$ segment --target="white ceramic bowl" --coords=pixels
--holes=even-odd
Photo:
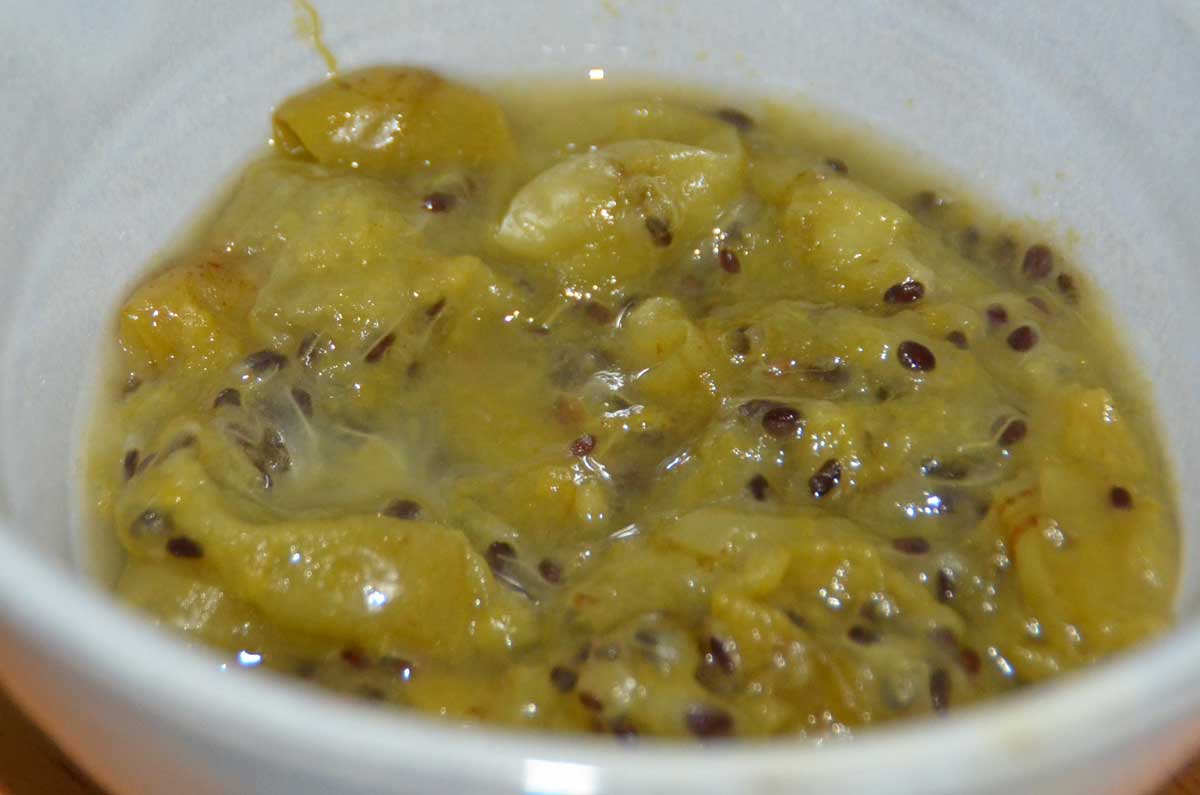
[[[1151,788],[1200,743],[1200,581],[1196,569],[1200,491],[1183,489],[1184,575],[1177,629],[1159,642],[1089,672],[941,720],[906,723],[822,747],[782,741],[710,747],[645,743],[634,751],[587,739],[464,730],[406,714],[352,704],[267,676],[231,670],[146,626],[77,573],[71,529],[73,423],[95,347],[124,288],[265,139],[270,104],[324,73],[312,49],[296,37],[291,5],[219,0],[106,4],[11,0],[3,16],[0,237],[0,676],[22,703],[88,770],[117,793],[352,795],[368,793],[936,793],[1135,793]],[[1050,222],[1105,289],[1156,389],[1172,463],[1181,484],[1200,483],[1200,357],[1193,341],[1200,335],[1200,223],[1200,26],[1195,5],[1173,4],[904,2],[513,2],[490,4],[452,0],[322,0],[327,39],[346,67],[387,60],[429,64],[470,79],[529,72],[583,75],[600,66],[612,77],[638,72],[807,101],[902,145],[912,160],[980,193],[1010,213]]]

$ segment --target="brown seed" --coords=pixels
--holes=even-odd
[[[444,309],[447,303],[445,298],[441,298],[426,308],[425,313],[426,317],[432,319],[438,317]]]
[[[835,157],[826,157],[824,160],[825,165],[832,171],[843,175],[848,173],[848,165],[842,160]]]
[[[973,676],[979,673],[982,667],[980,655],[972,649],[968,648],[961,649],[959,657],[961,665],[968,674]]]
[[[1130,510],[1133,506],[1133,501],[1131,493],[1127,488],[1120,486],[1115,486],[1109,492],[1110,501],[1114,508],[1122,510]]]
[[[893,285],[884,292],[884,299],[885,303],[901,305],[913,303],[923,298],[925,291],[924,285],[919,281],[908,279]]]
[[[795,436],[801,427],[802,416],[796,409],[786,406],[777,405],[764,413],[762,419],[762,426],[767,433],[777,438],[785,438]]]
[[[954,600],[956,593],[956,589],[953,571],[947,568],[942,568],[938,570],[937,577],[936,594],[938,601],[945,603]]]
[[[141,378],[135,374],[130,373],[122,387],[120,396],[125,397],[137,391],[143,383]]]
[[[931,350],[922,344],[911,340],[907,340],[900,343],[897,350],[897,359],[901,365],[907,369],[918,371],[929,371],[936,368],[936,359]]]
[[[739,110],[727,107],[716,110],[714,114],[717,118],[733,126],[741,132],[745,132],[754,128],[755,122],[750,116]]]
[[[731,675],[736,672],[737,666],[737,662],[727,649],[725,642],[714,636],[709,638],[708,650],[705,656],[715,665],[727,674]]]
[[[724,271],[730,274],[735,274],[741,271],[740,260],[737,254],[729,248],[721,247],[718,253],[718,260],[721,267]]]
[[[291,390],[292,397],[297,407],[305,417],[312,417],[313,413],[313,402],[310,393],[303,389],[298,387],[293,387]]]
[[[552,683],[559,692],[568,693],[574,689],[578,680],[578,675],[574,670],[561,666],[554,666],[550,672],[550,679]]]
[[[959,330],[953,330],[946,335],[946,340],[961,350],[966,350],[969,346],[968,340],[965,334]]]
[[[584,434],[573,441],[570,446],[570,452],[573,456],[581,458],[590,454],[595,448],[596,444],[596,440],[594,436],[590,434]]]
[[[509,561],[513,560],[518,556],[515,550],[509,542],[501,541],[495,541],[489,545],[485,553],[485,558],[489,565],[493,570],[503,568]]]
[[[220,391],[214,399],[213,404],[214,409],[224,406],[237,407],[241,407],[241,401],[240,394],[236,388],[227,388]]]
[[[749,354],[752,349],[752,342],[747,332],[749,328],[744,326],[730,332],[728,336],[728,344],[730,352],[738,356],[744,356]]]
[[[835,459],[829,459],[823,463],[819,470],[809,479],[809,487],[813,497],[818,499],[824,496],[839,484],[842,470],[839,462]]]
[[[187,536],[180,535],[171,537],[167,542],[166,548],[168,553],[174,557],[185,559],[198,559],[203,557],[203,548],[198,542]]]
[[[599,698],[592,694],[586,691],[580,691],[578,697],[582,705],[587,709],[593,712],[599,712],[603,710],[603,704]]]
[[[946,204],[946,200],[939,196],[935,191],[929,190],[923,190],[914,195],[912,200],[912,204],[915,210],[919,213],[927,213],[941,208]]]
[[[364,358],[367,363],[376,363],[382,358],[395,341],[396,337],[395,332],[390,332],[373,345]]]
[[[1074,293],[1076,289],[1075,279],[1069,273],[1059,273],[1056,278],[1056,285],[1060,292],[1070,295]]]
[[[1011,331],[1006,340],[1010,348],[1019,352],[1027,352],[1037,344],[1039,337],[1038,333],[1031,326],[1023,325]]]
[[[140,473],[146,470],[156,462],[157,458],[157,453],[150,453],[141,460],[137,468],[137,473]]]
[[[1003,447],[1007,447],[1017,443],[1024,439],[1027,434],[1027,425],[1025,421],[1021,419],[1014,419],[1006,425],[997,442]]]
[[[403,520],[413,520],[419,518],[422,513],[422,509],[419,503],[410,499],[397,499],[387,505],[381,512],[382,516]]]
[[[757,501],[765,501],[768,495],[770,488],[769,483],[765,477],[761,474],[756,474],[747,482],[747,488],[752,496]]]
[[[938,712],[944,712],[950,708],[951,682],[949,674],[945,669],[938,668],[931,672],[929,682],[930,698],[934,710]]]
[[[249,354],[243,363],[256,375],[262,376],[271,371],[281,369],[287,365],[287,357],[274,350],[265,349]]]
[[[1006,308],[999,304],[991,304],[985,311],[986,317],[991,325],[996,326],[1005,324],[1008,320],[1008,314]]]
[[[613,312],[606,306],[598,302],[593,301],[589,301],[583,304],[583,308],[584,312],[588,318],[600,325],[607,325],[613,321],[614,317]]]
[[[1027,297],[1027,302],[1044,314],[1048,315],[1052,315],[1052,310],[1045,300],[1036,295]]]
[[[870,645],[876,643],[882,638],[878,631],[871,628],[860,625],[854,625],[847,631],[847,637],[853,642],[862,645]]]
[[[667,247],[671,245],[673,238],[672,233],[667,223],[664,219],[654,216],[648,216],[645,220],[645,224],[646,228],[649,233],[654,244],[660,247]]]
[[[433,213],[443,213],[447,212],[453,208],[457,202],[457,198],[452,194],[441,192],[434,192],[427,195],[422,201],[422,207],[426,210]]]
[[[930,548],[928,540],[920,536],[899,537],[892,541],[893,548],[902,553],[912,555],[921,555],[927,553]]]
[[[303,366],[307,367],[311,367],[320,351],[320,347],[318,343],[321,335],[317,332],[308,332],[301,340],[297,352],[297,357]]]
[[[130,479],[137,473],[139,458],[139,452],[135,449],[131,449],[124,454],[123,461],[123,466],[124,476],[126,480]]]
[[[623,715],[615,719],[610,725],[610,729],[614,736],[622,740],[632,740],[637,738],[638,734],[636,727],[628,716]]]
[[[556,563],[548,558],[540,561],[537,568],[540,574],[548,583],[555,584],[560,583],[562,574],[561,567]]]
[[[703,705],[690,706],[685,714],[685,723],[688,729],[695,735],[702,738],[724,737],[731,734],[734,726],[733,717],[726,711],[718,707]]]
[[[370,666],[370,661],[365,652],[359,648],[353,647],[346,647],[340,653],[340,657],[343,662],[356,669],[360,670],[364,670]]]
[[[798,628],[804,629],[808,627],[808,623],[800,614],[793,610],[785,609],[784,612],[792,624]]]
[[[1035,244],[1026,251],[1022,264],[1022,273],[1031,280],[1041,280],[1050,274],[1054,266],[1054,254],[1045,244]]]

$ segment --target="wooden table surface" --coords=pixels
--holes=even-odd
[[[36,729],[0,691],[0,795],[105,795],[102,790],[90,783],[84,775],[56,749],[52,742]],[[1200,757],[1176,777],[1156,795],[1200,795]]]

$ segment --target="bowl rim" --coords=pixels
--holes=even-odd
[[[83,678],[219,747],[232,748],[245,736],[264,741],[253,750],[324,768],[330,759],[367,764],[369,770],[453,769],[473,778],[528,776],[530,764],[564,765],[582,775],[602,774],[615,780],[706,780],[729,774],[773,781],[866,770],[890,771],[918,765],[929,771],[933,755],[943,771],[969,767],[974,781],[1025,779],[1077,757],[1124,744],[1150,726],[1163,726],[1196,709],[1200,688],[1179,687],[1193,681],[1191,661],[1200,656],[1200,622],[1182,620],[1162,636],[1083,671],[941,717],[902,720],[869,729],[848,742],[825,742],[784,737],[710,744],[645,738],[633,750],[607,738],[544,732],[522,732],[484,725],[467,727],[403,709],[383,710],[278,676],[223,667],[216,655],[155,627],[90,584],[14,541],[9,524],[0,520],[0,614]],[[972,761],[994,756],[998,746],[1021,766],[975,766]],[[1156,711],[1143,709],[1156,701]]]

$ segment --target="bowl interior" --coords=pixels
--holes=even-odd
[[[416,62],[474,80],[553,74],[587,80],[588,69],[600,67],[615,81],[642,74],[736,93],[739,89],[828,111],[869,136],[894,144],[911,164],[1013,216],[1042,224],[1107,294],[1129,349],[1151,382],[1159,422],[1177,484],[1200,482],[1200,429],[1193,402],[1199,392],[1200,274],[1193,259],[1200,248],[1200,184],[1193,178],[1200,161],[1200,93],[1190,81],[1200,74],[1195,12],[1171,7],[1101,9],[1082,1],[1032,5],[1013,15],[1001,4],[915,3],[811,4],[690,2],[510,3],[498,6],[432,0],[333,2],[320,3],[327,41],[345,68],[377,62]],[[295,10],[286,4],[130,2],[120,16],[87,4],[67,9],[22,0],[9,20],[16,49],[5,53],[4,191],[0,198],[0,324],[0,550],[21,548],[54,571],[78,574],[73,531],[81,395],[119,299],[156,253],[169,246],[247,158],[263,149],[272,102],[324,76],[324,66],[313,47],[297,34]],[[1195,622],[1200,591],[1200,490],[1180,489],[1178,505],[1184,539],[1179,609],[1183,628]],[[0,580],[12,563],[0,553]]]

